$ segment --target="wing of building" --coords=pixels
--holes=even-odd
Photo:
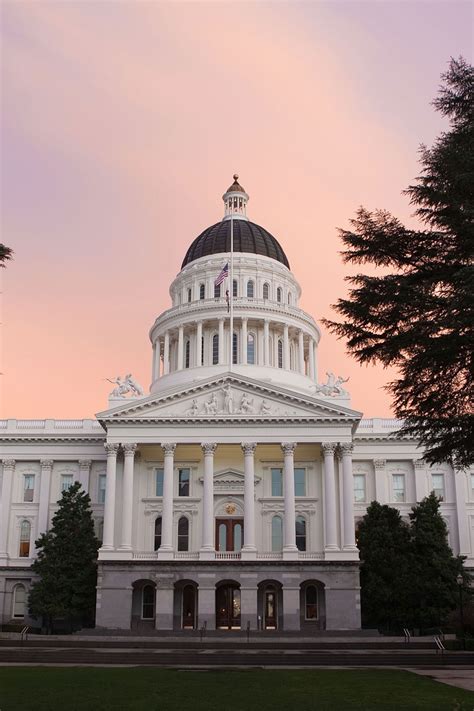
[[[224,220],[203,231],[190,246],[170,290],[172,306],[157,318],[151,329],[152,381],[147,395],[130,376],[118,379],[107,408],[93,420],[0,420],[0,442],[3,465],[0,512],[0,613],[3,624],[26,620],[35,538],[48,529],[62,491],[77,479],[89,493],[100,540],[96,625],[107,629],[164,630],[201,627],[231,629],[248,627],[285,630],[354,629],[360,628],[359,567],[354,528],[373,499],[396,506],[406,518],[412,506],[434,489],[441,497],[452,548],[474,564],[474,475],[442,466],[429,468],[415,440],[395,437],[400,425],[396,420],[361,420],[361,413],[353,410],[342,378],[330,373],[320,385],[317,366],[320,331],[314,319],[298,306],[301,291],[281,245],[267,230],[247,219],[248,196],[236,178],[224,195]]]

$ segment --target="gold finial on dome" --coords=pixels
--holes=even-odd
[[[239,177],[239,176],[236,172],[233,176],[234,181],[237,181]]]

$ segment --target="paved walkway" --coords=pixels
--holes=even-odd
[[[409,668],[406,670],[420,675],[427,676],[437,681],[453,686],[472,691],[474,691],[474,669],[459,669],[455,668],[445,669],[425,669]]]

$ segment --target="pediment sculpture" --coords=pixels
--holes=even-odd
[[[230,384],[227,384],[218,391],[213,391],[205,398],[193,398],[191,405],[185,412],[186,416],[195,417],[203,415],[272,415],[279,414],[275,404],[262,397],[252,395],[247,392],[243,392],[233,389]]]

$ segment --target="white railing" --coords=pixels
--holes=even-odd
[[[174,559],[189,560],[199,560],[199,552],[185,552],[179,551],[174,553]]]
[[[31,419],[27,420],[6,419],[8,420],[0,420],[0,430],[6,430],[8,434],[19,430],[23,431],[28,430],[44,430],[45,432],[52,432],[56,430],[77,430],[90,433],[92,430],[103,431],[101,424],[96,420],[88,419],[78,420]]]
[[[301,552],[301,550],[298,554],[298,559],[303,560],[324,560],[324,553],[320,552],[319,553],[315,552]]]
[[[240,560],[241,558],[241,553],[239,552],[216,552],[215,557],[216,560]]]
[[[262,553],[257,553],[257,559],[264,560],[282,560],[283,556],[282,552],[260,552]]]
[[[370,418],[368,419],[362,419],[358,425],[357,432],[360,432],[370,430],[374,432],[378,432],[390,430],[399,430],[403,424],[402,420],[394,418]]]
[[[155,552],[138,552],[133,554],[133,559],[136,560],[156,560],[157,558],[157,553]]]

